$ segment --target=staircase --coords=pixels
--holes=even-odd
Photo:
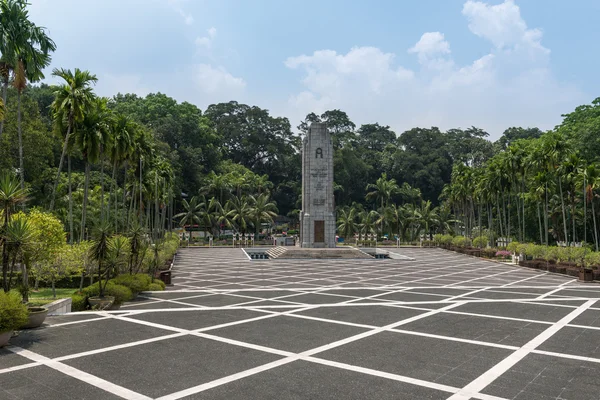
[[[373,256],[353,247],[341,248],[308,248],[288,247],[278,246],[266,251],[270,259],[373,259]]]

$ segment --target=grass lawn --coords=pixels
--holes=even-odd
[[[56,300],[62,298],[66,298],[71,296],[77,289],[71,288],[56,288],[56,298],[57,299],[53,298],[52,288],[44,288],[37,291],[37,292],[32,290],[29,294],[30,305],[38,306],[50,303]]]

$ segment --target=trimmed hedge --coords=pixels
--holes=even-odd
[[[152,281],[149,275],[143,274],[136,274],[134,275],[120,275],[110,280],[109,283],[111,282],[118,285],[122,285],[128,287],[132,292],[134,296],[138,293],[144,291],[149,290],[148,288]]]
[[[113,296],[115,299],[114,304],[122,304],[122,303],[133,299],[133,293],[128,287],[121,285],[116,284],[110,281],[107,284],[105,291],[105,295],[109,296]],[[98,282],[83,289],[83,293],[87,298],[97,296],[100,294],[100,290]]]
[[[75,312],[78,311],[85,311],[87,307],[87,297],[84,295],[77,293],[75,293],[71,295],[72,303],[71,307],[71,311]]]
[[[22,299],[20,294],[14,291],[11,291],[7,293],[0,291],[0,333],[9,332],[17,329],[27,323],[28,317],[28,311],[26,305],[22,304]]]
[[[155,281],[155,282],[150,284],[148,288],[148,291],[162,291],[164,290],[163,286],[162,286],[157,282],[162,282],[160,281]]]

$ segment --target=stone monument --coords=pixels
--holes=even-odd
[[[336,224],[334,206],[333,177],[333,147],[331,137],[324,123],[312,123],[306,136],[303,140],[302,161],[302,210],[300,215],[301,229],[300,241],[303,248],[336,248]]]

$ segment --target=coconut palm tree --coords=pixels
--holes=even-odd
[[[387,206],[392,196],[400,190],[395,180],[393,179],[387,179],[387,174],[383,173],[381,177],[377,179],[376,184],[367,184],[366,190],[372,190],[366,194],[366,200],[373,200],[380,201],[382,210],[386,206]]]
[[[179,225],[182,227],[193,224],[200,224],[202,220],[202,209],[203,205],[198,201],[198,197],[193,196],[189,202],[185,199],[182,200],[182,204],[184,211],[173,216],[174,219],[179,219]]]
[[[3,217],[2,226],[0,233],[0,240],[2,247],[2,262],[3,288],[6,293],[10,288],[8,280],[9,260],[9,248],[6,235],[11,215],[16,207],[26,202],[28,198],[28,191],[21,188],[18,180],[12,175],[5,173],[0,176],[0,205]]]
[[[0,54],[0,76],[2,80],[2,101],[6,105],[7,97],[7,92],[11,71],[15,71],[15,85],[17,92],[19,105],[18,110],[18,128],[20,133],[20,96],[25,85],[26,79],[34,82],[44,78],[42,70],[50,64],[50,53],[56,50],[56,46],[46,33],[45,28],[37,26],[30,21],[26,8],[28,4],[22,0],[2,0],[0,4]],[[0,122],[0,138],[3,132],[3,122]]]
[[[225,208],[227,211],[226,216],[237,228],[242,233],[246,233],[249,227],[253,223],[254,213],[251,204],[246,196],[239,197],[235,196],[228,201]]]
[[[420,224],[424,227],[426,236],[428,234],[428,240],[431,240],[431,228],[439,224],[439,217],[437,212],[437,208],[432,208],[431,201],[423,201],[419,210],[419,214]]]
[[[263,193],[256,197],[252,196],[248,196],[252,205],[251,210],[252,215],[255,222],[255,231],[258,236],[260,228],[262,223],[273,223],[273,218],[277,216],[278,210],[274,202],[270,201],[270,197],[268,193]]]
[[[350,239],[354,234],[357,230],[357,221],[356,223],[357,216],[357,212],[356,208],[352,207],[346,207],[339,210],[338,215],[337,224],[338,222],[338,232],[346,241]]]
[[[92,103],[95,97],[91,87],[97,80],[96,76],[88,72],[76,68],[74,71],[62,69],[53,69],[53,76],[62,78],[65,82],[63,85],[57,87],[54,93],[55,99],[51,105],[55,123],[55,128],[62,133],[66,124],[66,133],[57,173],[51,196],[50,210],[52,211],[54,207],[56,192],[62,169],[64,160],[70,140],[70,136],[73,131],[75,124],[83,121],[85,113]]]

